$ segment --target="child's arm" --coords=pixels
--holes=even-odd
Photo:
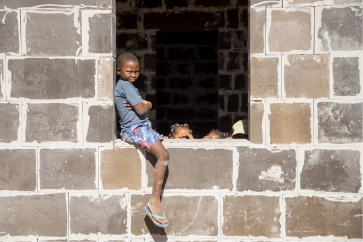
[[[133,106],[129,103],[125,101],[125,103],[124,101],[125,107],[129,107],[129,109],[134,109],[137,114],[140,115],[148,114],[150,111],[152,107],[152,103],[148,101],[144,100],[142,100],[142,102]]]

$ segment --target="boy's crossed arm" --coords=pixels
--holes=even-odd
[[[124,102],[125,107],[128,107],[130,109],[134,109],[135,111],[138,115],[148,115],[152,107],[152,103],[146,100],[142,100],[142,102],[133,106],[129,103],[125,101]]]

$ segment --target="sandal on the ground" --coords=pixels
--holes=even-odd
[[[153,214],[152,213],[149,207],[147,206],[145,206],[144,209],[145,211],[152,221],[156,226],[164,228],[168,226],[169,225],[168,221],[167,223],[162,223],[155,219],[157,219],[164,220],[165,218],[165,213],[163,213],[163,216],[164,217]]]

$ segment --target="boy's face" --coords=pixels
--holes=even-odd
[[[139,76],[139,62],[127,62],[123,64],[125,65],[116,68],[117,72],[121,77],[122,80],[131,82],[132,83],[136,81]]]

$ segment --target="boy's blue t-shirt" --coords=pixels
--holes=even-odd
[[[141,116],[136,113],[134,109],[128,109],[128,107],[125,107],[124,102],[125,101],[129,102],[133,106],[138,104],[142,102],[142,99],[137,88],[136,89],[132,83],[127,81],[119,80],[114,90],[114,98],[117,110],[120,117],[120,124],[122,130],[128,128],[133,125],[137,123],[144,122],[148,119],[147,115],[141,115]]]

